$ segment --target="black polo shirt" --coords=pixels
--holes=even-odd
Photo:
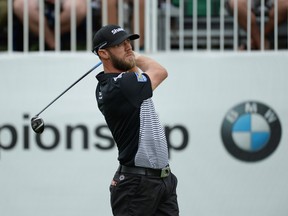
[[[120,73],[107,73],[101,72],[96,77],[99,82],[96,89],[96,97],[99,108],[105,118],[107,124],[118,147],[118,159],[120,164],[128,166],[136,166],[154,168],[162,168],[168,165],[168,151],[166,138],[163,128],[155,111],[152,99],[153,91],[152,93],[151,82],[147,74],[143,73],[126,72]]]

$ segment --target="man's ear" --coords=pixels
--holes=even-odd
[[[98,55],[101,59],[105,59],[106,60],[110,58],[110,57],[108,53],[105,49],[102,49],[98,50]]]

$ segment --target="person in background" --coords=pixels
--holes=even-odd
[[[45,39],[45,43],[48,49],[53,50],[55,49],[55,40],[54,23],[55,13],[54,8],[55,4],[55,0],[45,0],[45,21],[44,25]],[[70,32],[71,12],[72,4],[72,0],[60,0],[61,7],[60,16],[60,29],[61,35]],[[29,26],[30,31],[38,37],[39,31],[39,9],[38,0],[28,0]],[[82,0],[75,0],[76,14],[76,22],[78,26],[85,18],[87,10],[87,2]],[[14,0],[13,5],[13,9],[16,16],[23,24],[24,6],[24,0]]]
[[[143,36],[139,39],[140,47],[140,49],[143,49],[144,45],[144,32],[145,28],[144,24],[145,14],[145,0],[139,0],[139,30],[140,30],[139,34]],[[118,0],[108,0],[108,24],[118,24]],[[132,0],[124,0],[123,2],[128,5],[130,10],[132,10],[132,13],[128,15],[128,20],[127,20],[130,26],[129,27],[132,32],[134,32],[134,19],[133,15],[134,11],[134,1]],[[132,20],[132,22],[129,21]]]
[[[7,0],[0,0],[0,26],[2,29],[2,26],[7,26]]]
[[[261,38],[260,29],[257,22],[256,17],[255,10],[261,6],[261,0],[251,0],[251,48],[257,50],[261,49]],[[265,49],[270,49],[270,43],[267,37],[270,33],[274,31],[274,0],[265,0],[265,5],[268,10],[268,20],[265,24]],[[248,4],[248,0],[238,0],[238,21],[240,26],[247,32],[247,18],[248,14],[247,12]],[[288,19],[287,18],[288,0],[278,0],[278,25]],[[229,12],[233,14],[234,10],[234,5],[236,1],[234,0],[227,0],[226,5]],[[241,50],[245,49],[245,45],[242,45],[238,48]]]

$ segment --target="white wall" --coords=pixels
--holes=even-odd
[[[208,216],[213,215],[232,216],[286,216],[288,211],[287,202],[288,198],[287,135],[288,111],[287,94],[288,90],[287,53],[259,53],[255,54],[219,53],[208,53],[172,53],[154,54],[150,56],[161,62],[169,70],[169,77],[154,93],[154,101],[163,125],[167,127],[181,126],[188,132],[188,145],[183,149],[175,149],[183,144],[183,131],[173,130],[168,138],[171,143],[171,166],[179,181],[178,190],[179,203],[182,216]],[[117,167],[117,148],[103,150],[94,145],[109,147],[110,141],[100,136],[94,131],[106,125],[97,107],[94,93],[97,82],[94,76],[102,70],[101,66],[74,87],[41,115],[47,125],[53,126],[60,136],[57,141],[54,130],[47,128],[39,140],[30,128],[30,119],[71,84],[97,63],[99,58],[87,53],[73,54],[35,54],[26,55],[8,54],[0,56],[0,93],[1,97],[0,120],[0,145],[11,150],[0,149],[0,216],[36,215],[47,216],[111,215],[108,188],[112,177]],[[249,162],[237,159],[225,149],[221,135],[221,127],[226,115],[233,107],[247,101],[254,101],[265,104],[273,110],[281,124],[282,132],[280,143],[271,155],[259,161]],[[82,124],[88,130],[87,150],[83,146],[83,137],[79,131],[73,134],[72,149],[67,149],[66,126]],[[100,133],[110,137],[109,130],[101,128]],[[13,141],[16,136],[12,136],[13,128],[18,137]]]

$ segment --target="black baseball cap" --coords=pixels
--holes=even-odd
[[[96,32],[93,39],[93,48],[92,52],[96,54],[98,54],[98,50],[100,49],[109,47],[114,46],[121,43],[127,39],[134,40],[139,38],[140,36],[137,34],[129,34],[121,27],[117,25],[108,25],[101,27],[101,29]]]

